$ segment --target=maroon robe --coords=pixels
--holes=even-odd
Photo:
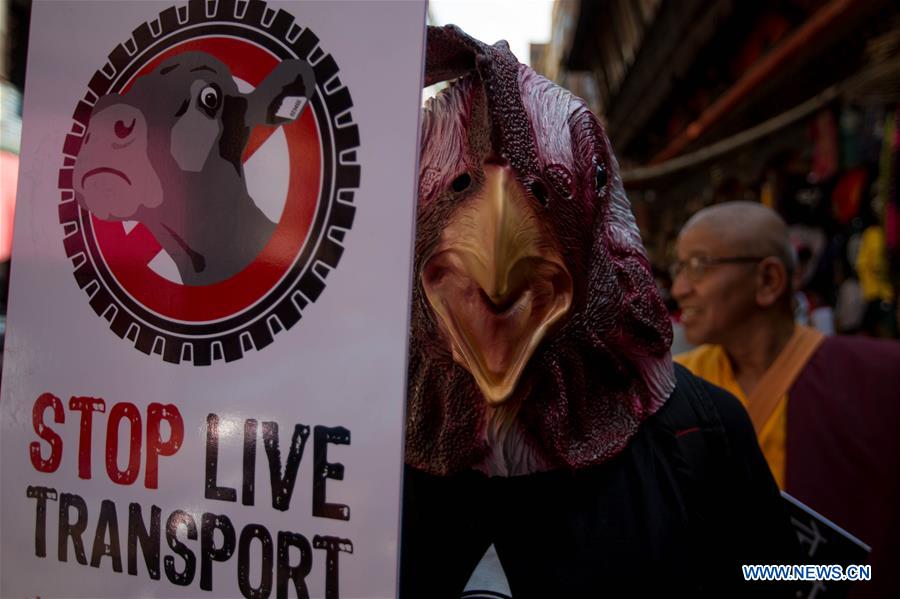
[[[795,381],[788,393],[786,451],[786,491],[836,523],[871,546],[872,581],[856,584],[852,597],[900,597],[900,438],[900,342],[838,336],[826,338]]]

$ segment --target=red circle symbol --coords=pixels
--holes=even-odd
[[[289,180],[284,210],[270,241],[252,263],[229,279],[205,286],[187,286],[168,280],[152,270],[148,264],[163,249],[148,229],[140,224],[127,233],[121,222],[103,221],[91,215],[94,236],[104,261],[120,286],[142,305],[164,317],[188,322],[209,322],[235,315],[262,299],[289,270],[304,246],[318,205],[321,187],[322,151],[318,126],[312,110],[307,108],[298,120],[282,126],[289,153]],[[154,70],[165,58],[186,52],[201,51],[214,56],[230,67],[233,75],[255,87],[260,84],[280,60],[260,47],[243,40],[221,37],[210,37],[190,40],[170,48],[151,59],[123,89],[123,94],[135,79]],[[244,162],[276,131],[278,127],[259,126],[252,131],[243,155]]]

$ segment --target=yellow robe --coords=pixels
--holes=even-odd
[[[749,402],[738,384],[726,354],[722,347],[717,345],[703,345],[695,349],[675,356],[674,360],[687,368],[694,374],[728,391],[738,398],[746,408]],[[758,435],[758,442],[779,488],[784,489],[785,483],[785,474],[786,452],[785,443],[787,431],[786,415],[787,395],[785,394],[779,401],[776,407]]]

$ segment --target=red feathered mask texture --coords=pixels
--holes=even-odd
[[[563,322],[544,338],[529,361],[510,402],[527,444],[541,455],[549,467],[580,468],[601,463],[621,452],[640,424],[663,404],[675,386],[670,353],[672,326],[657,290],[604,128],[582,100],[517,62],[504,42],[489,47],[451,26],[429,29],[426,68],[426,84],[459,77],[424,108],[421,147],[406,446],[406,460],[411,466],[435,474],[449,474],[473,467],[487,459],[492,449],[485,438],[491,411],[470,373],[454,361],[450,345],[426,299],[421,282],[422,267],[456,208],[484,182],[484,163],[500,161],[511,166],[519,183],[545,201],[537,209],[560,249],[574,284],[573,304]],[[472,182],[464,191],[454,191],[453,182],[466,173]]]

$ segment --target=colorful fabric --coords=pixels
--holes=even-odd
[[[894,206],[892,212],[896,210],[897,194],[897,166],[900,129],[897,125],[898,118],[900,118],[900,109],[888,114],[884,121],[882,145],[879,161],[879,172],[877,185],[878,203],[882,208],[883,212],[879,216],[885,221],[889,207]],[[889,248],[896,248],[899,243],[895,217],[888,230],[886,241]]]
[[[842,224],[847,224],[859,214],[861,202],[866,188],[868,174],[866,168],[855,168],[844,174],[839,180],[832,194],[832,209],[836,220]]]
[[[839,165],[838,130],[833,113],[829,110],[822,110],[811,123],[811,137],[813,146],[812,167],[810,175],[810,182],[820,183],[829,179],[837,173]]]
[[[873,226],[866,229],[863,234],[856,263],[856,268],[862,289],[863,296],[866,301],[880,300],[888,302],[893,301],[893,288],[890,282],[884,231],[883,227]]]

